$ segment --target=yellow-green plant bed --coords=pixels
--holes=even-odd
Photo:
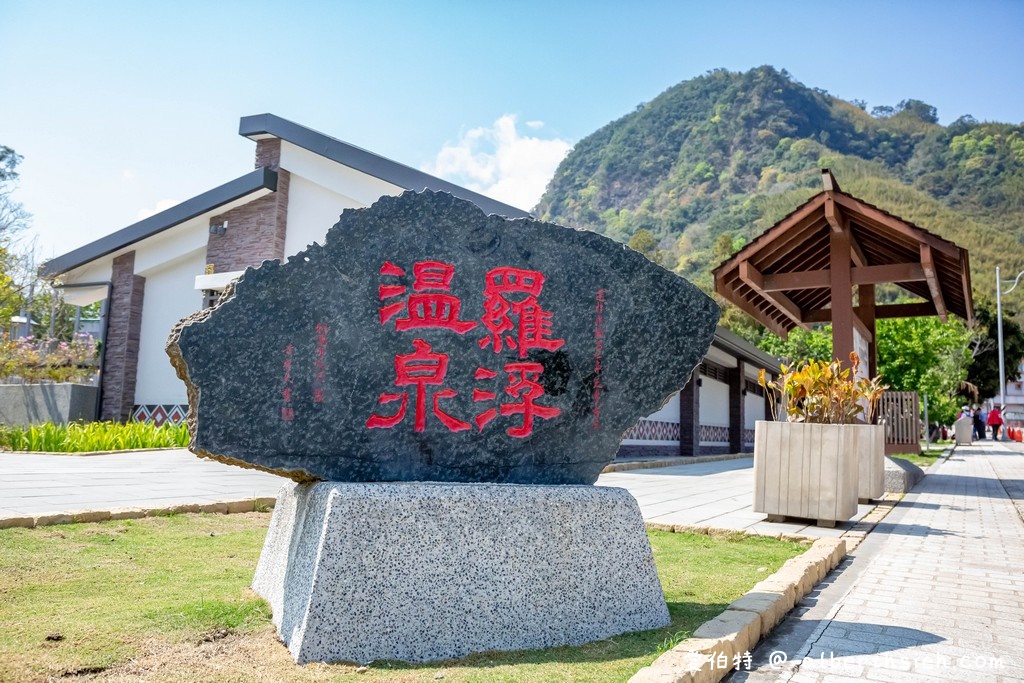
[[[0,529],[0,681],[40,681],[90,673],[93,680],[224,681],[273,680],[306,681],[353,680],[356,664],[312,664],[299,668],[275,637],[267,606],[248,589],[269,521],[269,513],[252,513],[237,515],[188,515],[31,529]],[[576,648],[478,654],[458,660],[418,665],[389,662],[372,663],[361,678],[379,681],[433,681],[441,673],[446,681],[623,681],[682,639],[792,557],[804,552],[804,545],[739,534],[725,537],[649,532],[672,620],[668,628],[612,638]]]
[[[179,447],[186,447],[189,442],[188,426],[167,424],[158,427],[154,423],[132,422],[127,423],[103,422],[75,423],[65,424],[46,423],[24,427],[0,426],[0,449],[9,451],[63,453],[107,452],[117,451]]]

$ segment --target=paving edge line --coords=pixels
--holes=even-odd
[[[0,518],[0,529],[13,528],[31,528],[72,523],[87,523],[193,513],[209,513],[230,514],[269,510],[275,506],[276,497],[258,497],[241,500],[223,501],[208,503],[191,503],[151,508],[115,508],[108,510],[94,510],[74,512],[65,512],[36,516],[14,517]]]
[[[692,456],[684,456],[644,461],[630,461],[609,464],[601,470],[601,474],[629,471],[643,469],[651,469],[685,465],[690,465],[747,458],[753,458],[753,452],[718,455]]]
[[[790,542],[814,541],[811,547],[802,554],[789,560],[777,571],[728,606],[721,614],[698,627],[691,637],[660,656],[650,665],[641,669],[629,679],[629,683],[718,683],[732,671],[735,660],[749,652],[780,623],[793,608],[850,553],[854,551],[864,539],[894,508],[902,498],[903,494],[886,493],[871,511],[838,538],[815,538],[800,534],[760,534],[750,531],[645,522],[646,529],[717,536],[738,534],[767,536]]]

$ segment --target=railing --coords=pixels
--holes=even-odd
[[[885,392],[882,396],[879,403],[879,420],[885,420],[886,436],[886,443],[885,450],[886,454],[899,453],[920,453],[921,426],[918,396],[917,392]]]

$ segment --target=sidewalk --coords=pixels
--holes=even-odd
[[[1024,681],[1024,582],[1024,524],[1021,517],[1024,504],[1024,448],[1015,443],[983,441],[969,447],[960,447],[920,483],[827,580],[808,596],[754,653],[753,670],[733,673],[730,682],[840,683],[861,680],[915,683],[927,681]]]
[[[248,470],[198,458],[185,449],[86,456],[0,454],[0,519],[48,516],[88,511],[133,508],[163,509],[180,505],[232,502],[242,503],[261,498],[274,498],[286,479],[256,470]],[[751,511],[753,483],[752,457],[604,474],[596,485],[626,488],[637,499],[645,521],[751,531],[764,534],[795,534],[838,537],[873,508],[862,504],[855,519],[832,528],[819,528],[806,522],[766,523],[765,515]]]

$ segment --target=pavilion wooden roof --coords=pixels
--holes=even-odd
[[[968,253],[958,245],[840,190],[830,170],[822,169],[824,189],[713,270],[716,291],[777,334],[784,337],[795,327],[809,328],[812,323],[831,321],[830,232],[849,233],[852,285],[893,283],[925,301],[920,303],[883,305],[873,308],[876,318],[888,318],[936,315],[945,320],[950,313],[972,322],[973,312]]]

